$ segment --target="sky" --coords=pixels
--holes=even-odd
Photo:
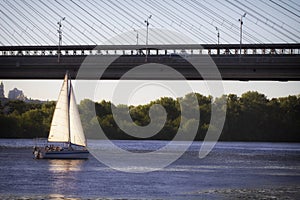
[[[181,97],[190,92],[197,92],[206,96],[211,95],[215,97],[219,97],[223,94],[236,94],[239,96],[248,91],[257,91],[265,95],[269,98],[285,97],[289,95],[300,95],[300,83],[297,81],[282,82],[274,81],[251,81],[247,82],[235,81],[223,81],[224,93],[213,94],[208,87],[205,81],[188,81],[187,83],[190,88],[187,89],[182,86],[183,83],[179,81],[126,81],[121,82],[117,81],[110,81],[106,80],[95,83],[96,89],[86,93],[86,91],[78,90],[76,84],[80,85],[82,83],[74,82],[74,85],[77,103],[86,98],[99,102],[103,100],[111,101],[115,104],[140,105],[146,104],[163,96],[166,96],[174,98]],[[44,100],[57,100],[58,96],[63,80],[24,80],[20,81],[10,80],[3,80],[6,98],[9,91],[16,87],[22,90],[28,98]],[[118,85],[122,85],[122,87],[118,89]],[[133,84],[134,89],[131,89]]]
[[[220,43],[240,43],[240,22],[238,21],[244,13],[242,43],[300,43],[300,2],[296,0],[283,1],[279,0],[268,1],[250,0],[239,1],[235,0],[217,0],[213,1],[207,0],[199,1],[189,0],[185,1],[177,0],[136,0],[128,1],[118,0],[112,1],[80,0],[48,1],[28,0],[24,1],[12,0],[2,0],[0,4],[1,12],[0,45],[58,45],[58,21],[65,17],[62,21],[63,45],[86,44],[146,44],[146,18],[149,22],[149,44],[212,44],[217,43],[217,27],[220,34]],[[98,101],[103,99],[111,101],[117,104],[144,104],[163,96],[178,97],[192,91],[207,95],[218,96],[212,88],[208,88],[207,83],[200,81],[189,81],[190,91],[182,86],[182,82],[131,82],[103,81],[97,84],[98,89],[87,94],[83,91],[76,91],[77,101],[88,98]],[[263,93],[269,98],[300,94],[300,82],[252,81],[248,82],[232,81],[223,81],[224,94],[234,93],[240,95],[247,91],[257,91]],[[5,87],[5,94],[15,87],[24,91],[25,95],[30,98],[45,100],[56,100],[63,80],[3,80]],[[131,85],[118,91],[114,91],[119,85]]]

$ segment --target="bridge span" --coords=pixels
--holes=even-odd
[[[110,59],[117,57],[109,66],[101,78],[114,80],[119,79],[127,72],[137,66],[145,64],[154,63],[166,65],[176,70],[189,80],[200,80],[204,78],[195,69],[192,63],[200,63],[204,71],[210,73],[211,63],[203,65],[203,61],[209,58],[215,63],[219,70],[223,80],[275,80],[282,81],[295,80],[300,81],[300,44],[242,44],[222,44],[224,45],[210,44],[203,45],[195,44],[173,45],[103,45],[57,46],[0,46],[0,79],[61,79],[67,70],[70,72],[72,77],[75,78],[80,67],[86,58],[90,58],[88,65],[90,74],[96,73],[96,69],[102,69],[107,67],[102,64],[101,60]],[[126,79],[147,79],[151,80],[160,79],[168,80],[177,78],[169,76],[165,68],[159,67],[152,68],[151,65],[145,65],[143,72],[134,74]],[[212,75],[208,78],[214,80],[218,78]],[[90,77],[81,77],[88,80]],[[98,79],[99,77],[91,77],[94,79]]]

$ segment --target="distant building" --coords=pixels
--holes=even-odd
[[[4,86],[3,82],[1,82],[0,87],[0,98],[5,98],[4,91]]]
[[[27,99],[24,94],[22,90],[17,90],[19,89],[15,88],[14,89],[9,91],[8,96],[9,99],[14,100],[19,100],[26,101]]]

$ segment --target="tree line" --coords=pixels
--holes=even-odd
[[[250,91],[243,94],[239,97],[234,94],[225,95],[215,99],[210,96],[204,96],[198,93],[185,95],[184,97],[175,99],[167,97],[163,97],[144,105],[133,106],[121,105],[115,105],[108,101],[94,102],[88,99],[82,100],[78,106],[83,128],[87,138],[93,139],[102,138],[99,133],[99,125],[108,139],[138,139],[167,140],[172,140],[179,131],[182,135],[182,141],[196,126],[197,130],[195,140],[203,140],[209,127],[213,128],[217,125],[210,121],[212,108],[215,108],[217,114],[226,111],[226,116],[224,125],[220,139],[222,141],[263,141],[300,142],[300,95],[268,99],[265,95],[257,92]],[[0,138],[25,138],[48,137],[52,117],[55,107],[55,101],[40,103],[26,103],[22,101],[7,101],[0,104],[0,125],[1,129],[0,134]],[[139,131],[137,137],[128,134],[121,129],[134,130],[138,126],[146,126],[152,122],[155,128],[159,128],[159,132],[151,137],[145,138],[145,133]],[[151,107],[157,104],[161,105],[166,111],[166,118],[160,110],[154,111],[155,116],[151,116]],[[155,126],[158,122],[166,120],[161,128]],[[196,97],[198,104],[192,101]],[[123,116],[131,116],[130,120]],[[220,102],[227,102],[225,106]],[[114,110],[114,116],[112,110]]]

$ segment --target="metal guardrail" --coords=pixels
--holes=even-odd
[[[58,50],[58,46],[0,46],[0,56],[56,56],[59,54],[64,56],[89,55],[163,55],[170,55],[174,54],[183,55],[200,55],[198,54],[219,55],[240,54],[240,46],[242,51],[241,54],[246,55],[282,54],[300,54],[300,43],[287,43],[285,44],[242,44],[242,46],[239,44],[202,44],[204,45],[197,44],[151,45],[80,45],[70,45],[60,46],[60,51]]]

